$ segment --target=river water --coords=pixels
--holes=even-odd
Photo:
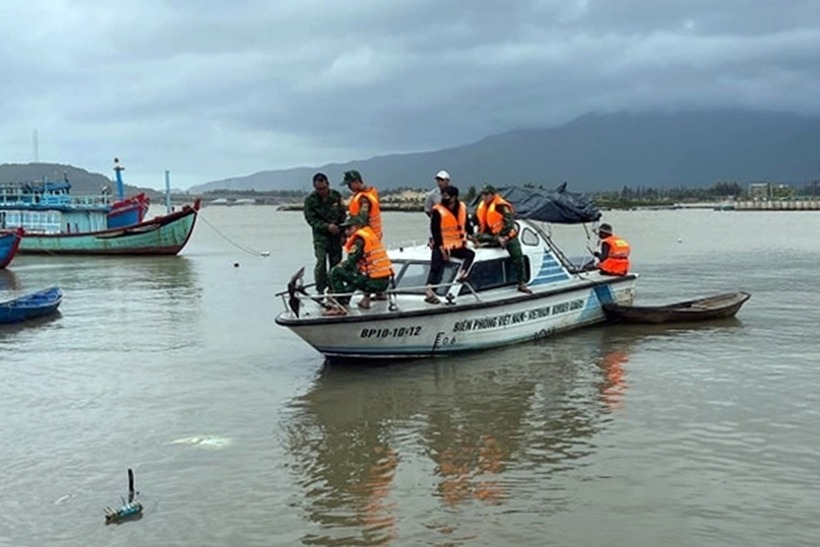
[[[633,270],[640,272],[637,303],[658,304],[742,288],[753,295],[735,319],[692,326],[599,326],[524,345],[466,356],[368,367],[325,366],[322,357],[272,319],[283,307],[273,296],[299,266],[313,264],[309,231],[300,214],[261,207],[206,207],[189,244],[180,257],[146,259],[18,257],[0,278],[0,297],[55,284],[66,294],[58,316],[32,324],[0,328],[0,546],[115,545],[733,545],[816,545],[820,540],[820,360],[818,356],[820,213],[699,210],[607,212],[604,218],[633,245]],[[141,520],[106,527],[102,511],[127,493],[127,468],[133,468],[146,511]],[[395,242],[426,238],[425,216],[412,213],[385,214],[386,240]],[[587,243],[580,227],[554,230],[569,254],[581,254]]]

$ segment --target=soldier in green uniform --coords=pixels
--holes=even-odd
[[[480,228],[474,239],[474,243],[486,246],[499,246],[506,249],[510,255],[518,283],[518,291],[531,295],[532,291],[526,284],[526,271],[523,253],[516,230],[514,209],[510,203],[503,199],[492,185],[486,184],[481,191],[481,199],[475,213],[477,224]]]
[[[345,247],[348,253],[347,258],[330,270],[330,284],[333,293],[351,293],[360,289],[364,294],[358,306],[364,309],[369,309],[371,305],[371,293],[384,294],[388,289],[392,273],[392,265],[381,241],[372,229],[368,227],[362,217],[348,215],[342,225],[348,238]],[[343,308],[350,302],[350,296],[336,296],[336,300],[340,306],[326,311],[324,315],[343,315],[348,312]]]
[[[314,278],[317,292],[323,295],[328,285],[328,271],[342,260],[342,245],[343,231],[340,225],[345,219],[346,211],[341,194],[330,187],[327,176],[321,172],[315,174],[313,178],[314,191],[305,198],[303,211],[307,223],[311,226],[313,233],[313,240],[316,263],[314,271]]]

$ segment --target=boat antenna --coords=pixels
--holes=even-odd
[[[115,177],[117,186],[117,190],[118,200],[124,200],[124,186],[121,173],[125,168],[119,163],[119,159],[115,157],[114,160],[114,165]]]

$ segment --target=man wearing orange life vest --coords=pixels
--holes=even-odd
[[[628,243],[623,239],[613,234],[612,227],[606,223],[602,223],[599,228],[598,234],[601,241],[601,251],[593,254],[599,259],[598,268],[602,274],[623,276],[627,274],[630,266],[629,257],[631,248]]]
[[[377,190],[364,184],[361,174],[356,170],[350,170],[345,172],[342,184],[347,186],[353,194],[348,206],[348,211],[351,216],[357,216],[361,217],[365,224],[370,227],[380,240],[383,236],[382,223],[380,212],[380,203]]]
[[[461,267],[456,277],[457,282],[464,282],[475,256],[475,252],[467,247],[467,236],[473,234],[473,227],[468,215],[466,204],[458,200],[459,190],[453,186],[446,186],[441,189],[441,196],[440,203],[432,207],[430,227],[432,237],[432,252],[430,270],[428,275],[425,302],[433,304],[439,304],[440,300],[434,291],[434,286],[441,283],[445,263],[449,262],[450,257],[459,258],[463,260]]]
[[[347,252],[347,258],[330,270],[330,283],[333,293],[351,293],[359,289],[365,294],[358,304],[359,308],[368,309],[371,305],[371,293],[386,293],[392,274],[392,264],[380,239],[372,229],[364,223],[361,217],[349,216],[341,225],[345,228],[347,239],[343,249]],[[345,315],[347,310],[340,308],[330,308],[325,315]],[[350,295],[336,298],[341,305],[346,305],[350,299]]]
[[[526,284],[526,277],[524,257],[515,227],[514,212],[512,205],[501,197],[493,186],[485,184],[481,191],[481,200],[476,210],[476,217],[479,227],[476,237],[477,242],[489,246],[500,246],[507,249],[511,257],[517,277],[519,291],[530,295],[532,291]]]

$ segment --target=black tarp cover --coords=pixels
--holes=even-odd
[[[578,224],[598,221],[602,216],[600,211],[590,198],[578,193],[569,192],[565,189],[567,184],[563,183],[556,190],[549,190],[511,186],[497,189],[498,194],[514,206],[517,218],[560,224]],[[476,199],[476,205],[481,196]]]

